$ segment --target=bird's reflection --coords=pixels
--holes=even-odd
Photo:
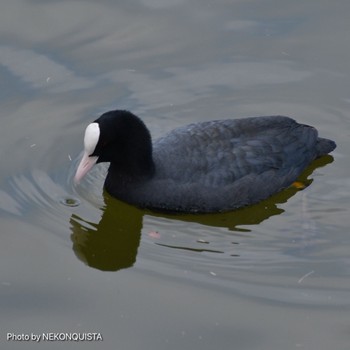
[[[260,203],[252,206],[225,213],[199,215],[191,214],[186,215],[157,213],[139,209],[124,203],[111,197],[107,194],[104,195],[105,205],[101,219],[99,223],[92,223],[74,214],[70,218],[72,234],[73,249],[77,257],[91,267],[105,271],[115,271],[133,266],[135,262],[140,242],[143,219],[144,215],[158,216],[189,222],[194,222],[204,225],[216,227],[224,227],[232,231],[250,231],[247,227],[240,226],[254,225],[258,224],[272,216],[280,214],[285,211],[277,206],[284,203],[300,190],[293,185],[287,189]],[[298,179],[305,185],[309,185],[313,180],[308,178],[314,170],[333,162],[333,157],[328,155],[314,161]]]
[[[99,223],[95,223],[89,222],[73,214],[70,221],[72,233],[71,238],[73,242],[73,249],[77,257],[88,265],[95,268],[106,271],[114,271],[132,266],[135,262],[138,248],[140,241],[140,236],[142,225],[143,211],[116,200],[105,194],[105,206],[102,217]]]

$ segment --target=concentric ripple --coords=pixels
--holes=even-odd
[[[350,306],[349,292],[346,281],[350,273],[350,261],[344,253],[343,259],[339,259],[339,252],[333,256],[325,253],[331,238],[327,233],[333,227],[319,223],[311,209],[316,207],[322,212],[322,206],[317,199],[309,197],[306,192],[293,187],[257,205],[228,213],[208,215],[167,215],[138,209],[111,197],[102,190],[107,167],[104,165],[95,167],[79,185],[74,184],[73,177],[79,158],[72,160],[69,167],[53,174],[49,174],[43,170],[32,169],[8,179],[7,190],[0,193],[8,204],[7,211],[14,215],[24,216],[33,223],[59,236],[65,244],[70,244],[74,253],[78,259],[92,268],[105,271],[115,271],[132,268],[147,273],[155,273],[163,276],[224,289],[245,297],[297,305]],[[307,183],[309,175],[318,168],[330,162],[332,158],[326,157],[312,165],[299,180]]]
[[[316,204],[305,193],[293,187],[257,205],[230,213],[207,215],[167,215],[138,209],[112,198],[103,191],[103,183],[106,173],[106,166],[96,167],[80,185],[76,186],[69,179],[68,183],[73,194],[81,203],[76,212],[72,213],[70,220],[71,238],[75,255],[86,264],[93,268],[106,271],[115,271],[132,268],[149,273],[156,273],[168,278],[178,278],[189,282],[215,286],[246,297],[296,305],[345,306],[350,305],[345,279],[350,274],[350,260],[342,260],[342,271],[338,268],[339,256],[331,259],[323,253],[331,238],[320,234],[320,226],[310,210]],[[331,157],[325,157],[312,165],[299,180],[308,183],[313,180],[306,180],[312,172],[331,161]],[[325,274],[325,271],[339,271],[339,284],[330,283],[336,276]],[[284,205],[290,198],[295,198],[295,204],[289,204],[287,213]],[[72,162],[68,178],[72,177],[77,163]],[[328,228],[323,226],[323,231]]]

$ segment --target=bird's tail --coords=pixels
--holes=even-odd
[[[336,143],[333,141],[328,139],[322,138],[318,138],[316,146],[317,152],[317,157],[319,157],[327,154],[333,151],[336,147]]]

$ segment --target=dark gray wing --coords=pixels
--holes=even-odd
[[[292,172],[298,172],[305,168],[310,161],[316,157],[317,132],[314,128],[296,123],[292,118],[278,116],[271,117],[259,117],[231,120],[222,120],[193,124],[176,129],[154,142],[154,155],[158,178],[166,178],[183,183],[196,183],[205,186],[223,186],[234,182],[248,175],[258,174],[275,169],[279,176]]]

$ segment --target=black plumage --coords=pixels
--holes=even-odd
[[[180,212],[198,212],[202,213],[227,211],[258,202],[291,185],[305,168],[316,158],[331,152],[336,146],[332,140],[319,138],[317,130],[311,126],[300,124],[288,117],[280,116],[272,116],[222,120],[195,123],[175,129],[152,143],[150,134],[144,123],[129,111],[109,111],[95,121],[99,125],[100,133],[97,145],[92,155],[98,157],[97,162],[111,162],[105,183],[106,190],[114,197],[142,208],[165,211]]]

